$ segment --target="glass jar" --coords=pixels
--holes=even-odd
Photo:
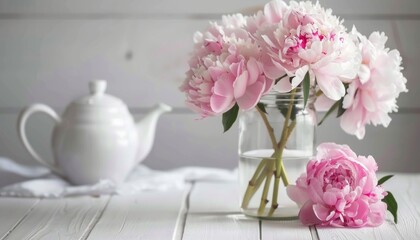
[[[256,109],[250,111],[242,112],[239,118],[239,167],[241,207],[242,211],[245,215],[263,218],[275,219],[290,218],[296,217],[298,213],[298,206],[288,198],[285,186],[289,183],[294,184],[297,178],[304,172],[308,161],[313,155],[315,140],[315,128],[317,124],[316,113],[314,109],[314,92],[312,88],[305,108],[302,88],[297,88],[292,93],[284,93],[272,92],[262,97]]]

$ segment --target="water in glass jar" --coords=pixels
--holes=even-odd
[[[246,152],[240,156],[239,167],[240,188],[241,194],[241,202],[248,185],[248,184],[260,162],[265,158],[269,161],[275,161],[275,159],[269,157],[273,154],[273,149],[260,149]],[[305,172],[307,163],[312,155],[312,152],[296,150],[291,150],[285,149],[283,153],[283,161],[289,181],[289,184],[295,184],[296,179],[303,173]],[[287,196],[286,189],[282,181],[280,181],[278,195],[278,207],[270,219],[288,219],[297,217],[299,209],[297,205]],[[274,182],[274,177],[272,177],[269,190],[267,197],[269,201],[266,206],[264,214],[260,215],[259,216],[258,211],[264,186],[264,181],[253,196],[247,208],[242,210],[245,215],[262,218],[267,217],[271,206]]]

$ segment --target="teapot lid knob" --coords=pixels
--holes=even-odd
[[[90,92],[92,95],[97,95],[102,94],[100,95],[104,94],[107,86],[107,82],[104,80],[96,80],[89,82],[89,86]]]

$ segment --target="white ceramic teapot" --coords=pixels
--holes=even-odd
[[[90,82],[90,95],[76,100],[69,105],[61,117],[51,108],[43,104],[35,104],[23,110],[18,118],[18,133],[23,144],[32,157],[42,164],[49,168],[55,173],[67,179],[72,183],[78,185],[93,184],[102,179],[109,179],[118,184],[124,180],[132,168],[146,157],[152,148],[157,120],[162,113],[171,111],[171,106],[160,104],[143,118],[140,122],[135,123],[125,104],[118,98],[105,94],[107,81],[99,80]],[[51,163],[40,157],[29,144],[25,131],[25,127],[28,117],[35,112],[45,113],[54,119],[56,123],[52,136],[52,148],[55,161]]]

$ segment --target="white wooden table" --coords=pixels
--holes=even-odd
[[[375,228],[347,229],[339,228],[304,227],[297,220],[291,221],[261,221],[241,215],[238,208],[238,187],[236,183],[194,182],[189,184],[185,190],[174,190],[167,192],[145,192],[140,195],[131,197],[113,196],[91,197],[80,197],[60,199],[40,199],[0,198],[0,240],[7,239],[100,239],[128,239],[163,240],[167,239],[184,240],[220,240],[295,239],[411,239],[420,239],[420,174],[398,174],[385,184],[386,189],[393,192],[399,203],[399,223],[394,225],[390,215],[382,226]]]

